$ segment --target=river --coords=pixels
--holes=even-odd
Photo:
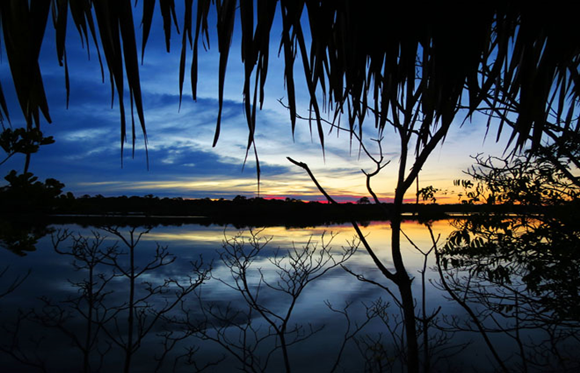
[[[47,234],[38,238],[33,250],[1,250],[0,320],[4,328],[1,339],[0,366],[8,372],[48,371],[52,372],[117,371],[148,372],[232,371],[236,369],[277,372],[289,367],[295,372],[350,371],[400,371],[404,357],[402,313],[396,299],[398,289],[384,277],[355,236],[352,226],[343,224],[302,228],[273,227],[246,229],[217,225],[184,224],[103,228],[73,224],[48,226]],[[428,360],[431,371],[461,370],[487,372],[499,369],[482,335],[464,308],[443,291],[433,252],[433,240],[427,226],[410,219],[402,227],[407,238],[402,249],[407,272],[412,276],[418,323],[427,326]],[[565,353],[578,347],[575,322],[564,328],[568,334],[558,334],[558,326],[516,327],[522,319],[507,307],[503,313],[482,301],[471,306],[484,320],[488,336],[502,361],[514,371],[549,371],[544,362],[560,369],[560,357],[548,354],[554,347],[548,343],[557,337],[558,354],[564,354],[569,366],[578,366]],[[366,239],[383,264],[392,271],[389,222],[376,222],[361,227]],[[439,249],[455,228],[447,219],[430,222]],[[490,303],[504,290],[489,289]],[[533,358],[548,353],[536,363]],[[512,299],[504,294],[506,305]]]

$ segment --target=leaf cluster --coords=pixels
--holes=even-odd
[[[461,201],[467,203],[485,202],[490,205],[499,204],[534,206],[557,206],[569,203],[577,199],[580,194],[580,185],[578,181],[578,177],[574,176],[570,162],[557,156],[558,147],[554,145],[547,147],[541,147],[539,152],[535,153],[528,151],[521,155],[509,157],[505,159],[494,157],[483,158],[480,154],[474,157],[476,164],[467,173],[473,179],[453,181],[455,186],[461,186],[466,193],[459,196],[467,198]]]
[[[484,215],[456,221],[457,230],[452,233],[441,253],[441,263],[444,270],[454,269],[466,272],[472,283],[482,282],[494,284],[500,288],[520,289],[548,314],[567,320],[577,320],[580,315],[579,302],[580,277],[575,269],[580,263],[580,228],[577,219],[558,219],[552,216],[538,216],[534,217],[518,216],[492,216]]]
[[[0,190],[3,194],[7,194],[15,198],[32,198],[40,200],[48,200],[53,199],[60,195],[65,185],[54,178],[47,178],[44,183],[38,180],[38,178],[29,172],[21,174],[17,174],[16,170],[12,170],[4,179],[9,182],[9,185],[1,188]]]
[[[554,6],[539,11],[517,1],[489,1],[479,6],[458,8],[452,4],[429,4],[345,1],[334,2],[249,0],[184,0],[183,5],[183,21],[180,25],[175,0],[159,0],[162,22],[168,52],[173,28],[182,33],[179,78],[180,96],[183,90],[188,50],[193,50],[190,69],[192,96],[197,99],[199,44],[209,48],[211,21],[215,13],[219,54],[219,107],[214,144],[220,133],[224,86],[234,30],[238,21],[241,32],[241,59],[244,64],[243,94],[249,131],[248,151],[253,144],[256,128],[256,109],[264,103],[273,25],[277,19],[282,20],[278,52],[283,56],[285,81],[291,124],[295,128],[296,106],[295,61],[300,61],[320,141],[324,147],[324,135],[320,113],[326,109],[334,109],[335,117],[346,112],[351,134],[372,112],[377,127],[382,130],[399,110],[399,104],[412,97],[426,118],[420,130],[422,144],[428,140],[428,128],[438,122],[446,128],[456,116],[457,108],[467,102],[468,117],[484,103],[494,114],[512,108],[510,104],[517,101],[516,118],[513,122],[501,121],[513,127],[512,136],[520,148],[530,139],[537,145],[546,129],[545,118],[552,112],[565,123],[565,127],[577,133],[577,118],[573,115],[580,93],[577,87],[580,44],[580,34],[573,14],[564,6]],[[67,93],[70,89],[66,51],[67,22],[71,19],[88,49],[89,39],[95,44],[100,62],[102,52],[107,67],[113,98],[116,90],[121,114],[121,139],[125,140],[128,124],[125,119],[124,84],[126,78],[130,98],[133,138],[135,142],[135,111],[145,136],[145,119],[141,95],[138,53],[131,1],[52,0],[35,2],[5,1],[0,5],[3,39],[19,101],[29,127],[40,125],[40,113],[51,122],[39,62],[39,55],[50,13],[56,30],[57,57],[64,68]],[[152,27],[156,0],[143,0],[141,59]],[[7,105],[0,89],[0,114],[8,117]]]
[[[473,179],[454,182],[466,190],[467,202],[472,203],[483,199],[488,205],[503,204],[524,206],[519,215],[486,212],[456,221],[456,230],[450,236],[442,252],[441,263],[446,272],[452,268],[468,274],[469,283],[493,285],[499,291],[531,298],[537,307],[541,307],[547,313],[564,320],[578,320],[580,312],[577,306],[580,286],[580,277],[575,274],[579,262],[580,232],[577,207],[580,190],[575,165],[578,160],[578,143],[562,139],[549,144],[544,144],[519,156],[512,156],[505,159],[477,155],[474,160],[478,163],[467,172]],[[468,288],[472,285],[463,284]]]
[[[418,190],[417,193],[417,198],[421,198],[424,201],[429,201],[433,203],[436,203],[436,198],[435,196],[437,192],[442,191],[438,188],[436,188],[431,185],[425,187]]]
[[[52,136],[44,137],[42,132],[38,129],[34,128],[30,129],[20,128],[14,129],[8,128],[3,130],[0,136],[0,147],[7,153],[7,157],[0,163],[0,165],[17,153],[25,154],[29,155],[35,153],[39,150],[40,146],[52,144],[56,141]]]

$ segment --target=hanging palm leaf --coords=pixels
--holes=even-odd
[[[415,128],[421,140],[417,146],[425,146],[433,126],[448,127],[456,117],[459,108],[465,106],[467,117],[480,109],[500,117],[500,134],[506,124],[511,126],[510,140],[520,149],[529,141],[536,147],[546,129],[545,123],[551,115],[562,128],[578,130],[577,118],[573,113],[579,97],[580,32],[573,13],[554,5],[540,12],[517,1],[489,1],[478,6],[458,8],[450,3],[400,3],[351,0],[313,2],[309,1],[227,0],[184,0],[185,8],[179,76],[181,94],[185,77],[186,49],[192,49],[191,78],[193,99],[197,97],[198,45],[201,41],[209,48],[209,20],[212,4],[217,12],[217,33],[219,53],[219,105],[214,143],[218,140],[221,129],[224,86],[236,15],[239,11],[245,80],[243,92],[249,131],[248,150],[252,146],[256,129],[256,108],[262,105],[267,74],[272,23],[278,17],[281,21],[280,51],[283,55],[285,80],[291,125],[295,129],[296,101],[294,66],[297,56],[302,66],[321,144],[325,142],[319,115],[325,110],[334,110],[335,118],[346,109],[350,131],[360,130],[370,110],[374,113],[375,124],[381,131],[388,123],[404,121],[406,115],[401,106],[420,108],[423,116],[421,128]],[[56,35],[57,56],[65,68],[65,81],[68,74],[65,39],[69,8],[72,21],[86,44],[92,39],[105,57],[114,96],[116,90],[121,114],[121,140],[126,138],[126,125],[123,86],[125,80],[144,135],[145,127],[131,0],[44,0],[28,1],[8,0],[0,3],[3,40],[20,106],[29,124],[40,125],[40,113],[50,121],[38,58],[48,15],[52,6]],[[160,0],[159,7],[163,20],[166,48],[170,49],[171,27],[179,28],[174,0]],[[143,0],[143,19],[142,58],[151,28],[155,7],[155,0]],[[8,111],[0,91],[0,114],[8,119]]]

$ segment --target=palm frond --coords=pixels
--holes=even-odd
[[[465,118],[483,108],[501,118],[498,136],[510,126],[510,142],[519,149],[529,142],[535,147],[539,144],[550,116],[564,128],[578,130],[577,116],[572,113],[579,100],[580,29],[576,26],[575,14],[566,7],[552,6],[539,11],[519,1],[490,1],[474,6],[458,8],[452,3],[379,2],[360,0],[325,1],[285,0],[276,1],[262,0],[184,0],[184,13],[179,71],[179,90],[181,99],[185,77],[187,50],[192,48],[191,75],[192,97],[197,99],[199,44],[209,48],[211,7],[215,7],[219,54],[219,101],[214,146],[220,136],[227,66],[236,22],[240,22],[245,83],[242,91],[249,131],[248,150],[252,147],[256,130],[256,109],[263,105],[268,71],[272,26],[276,19],[281,19],[280,49],[284,64],[284,75],[291,126],[294,133],[296,113],[296,90],[294,70],[296,58],[302,65],[319,138],[324,148],[324,135],[319,116],[326,110],[334,110],[334,118],[346,110],[350,131],[360,130],[370,110],[379,131],[394,122],[404,122],[412,107],[422,112],[421,128],[414,128],[424,146],[433,126],[448,127],[457,116],[459,107],[466,106]],[[39,115],[50,121],[38,58],[48,15],[52,6],[56,37],[57,57],[64,66],[66,82],[69,69],[66,58],[65,39],[69,8],[71,18],[85,45],[92,37],[99,55],[103,52],[108,68],[113,98],[116,90],[121,114],[121,140],[126,140],[126,126],[123,86],[126,77],[131,100],[145,134],[145,122],[141,93],[137,50],[131,1],[52,0],[26,1],[8,0],[0,3],[3,39],[21,109],[29,124],[39,126]],[[171,28],[179,29],[175,0],[159,0],[167,51],[170,50]],[[155,0],[143,0],[141,59],[148,41],[156,4]],[[0,92],[0,114],[8,118],[8,111]],[[513,112],[511,119],[507,120],[506,112]]]

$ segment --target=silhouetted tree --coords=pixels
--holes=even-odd
[[[579,154],[568,146],[564,152],[559,152],[557,143],[520,156],[505,159],[477,156],[475,165],[467,172],[473,178],[459,183],[466,188],[466,203],[483,202],[490,208],[497,204],[508,204],[519,208],[518,215],[490,210],[454,221],[456,229],[443,247],[437,250],[437,260],[442,286],[468,312],[470,319],[466,321],[450,320],[453,327],[463,330],[477,330],[484,338],[497,364],[505,371],[511,371],[507,364],[508,360],[492,343],[489,335],[501,332],[514,341],[522,371],[533,368],[572,371],[580,366],[577,358],[563,347],[570,341],[577,340],[580,326],[580,280],[576,270],[580,261],[580,230],[577,202],[580,191],[574,166]],[[529,329],[545,333],[547,340],[540,342],[525,338],[525,332]]]
[[[369,198],[365,196],[366,197],[362,197],[355,203],[360,204],[370,204],[370,202]]]
[[[122,349],[124,356],[124,372],[128,373],[131,369],[133,357],[141,346],[144,340],[158,322],[175,307],[181,304],[183,299],[209,278],[209,268],[205,268],[203,261],[191,262],[192,270],[192,275],[186,274],[185,280],[181,282],[173,278],[165,279],[160,283],[144,280],[140,285],[137,281],[159,268],[167,266],[174,262],[175,257],[169,254],[168,248],[158,244],[154,254],[143,266],[137,263],[136,249],[143,235],[149,232],[149,229],[136,234],[136,228],[132,228],[126,234],[117,227],[108,226],[103,229],[119,238],[127,249],[126,253],[119,252],[108,256],[106,263],[112,267],[116,273],[127,281],[127,288],[128,296],[126,301],[116,309],[117,314],[113,323],[100,325],[113,344]],[[156,296],[165,299],[161,307],[154,307],[151,303]],[[119,254],[126,254],[129,260],[123,260]],[[122,316],[124,319],[122,329],[120,325]]]
[[[42,145],[47,145],[52,144],[55,142],[52,136],[44,137],[41,131],[37,128],[28,129],[22,128],[18,128],[14,130],[10,128],[5,128],[0,135],[0,147],[6,152],[7,156],[0,164],[1,165],[16,154],[20,153],[26,156],[24,169],[23,173],[26,174],[29,168],[31,154],[36,153]]]
[[[354,243],[334,253],[330,245],[334,236],[328,239],[323,235],[319,244],[311,237],[303,247],[294,247],[286,251],[278,251],[268,259],[271,267],[257,265],[272,237],[262,237],[259,232],[250,231],[247,236],[241,233],[224,239],[220,260],[232,278],[215,278],[240,296],[242,301],[223,305],[220,301],[212,302],[203,299],[202,293],[198,293],[199,306],[194,309],[184,309],[184,317],[171,320],[175,325],[183,325],[189,335],[196,336],[204,341],[211,341],[221,346],[227,354],[238,362],[241,370],[252,372],[265,372],[270,367],[276,353],[282,354],[283,370],[290,373],[293,363],[290,348],[308,339],[322,330],[323,326],[291,324],[291,320],[305,291],[328,272],[342,265],[356,252],[358,245]],[[331,311],[342,315],[347,323],[344,337],[337,350],[335,360],[329,363],[331,373],[339,369],[343,354],[349,342],[353,342],[364,327],[383,311],[384,305],[380,303],[365,306],[365,315],[360,322],[353,322],[348,311],[350,304],[339,310],[326,302]],[[276,299],[275,304],[269,304],[270,299]],[[202,317],[196,317],[201,309]]]
[[[53,232],[54,228],[48,226],[46,223],[22,220],[16,218],[8,219],[0,219],[0,246],[10,251],[19,256],[25,256],[30,252],[36,251],[36,246],[39,239]]]
[[[61,195],[64,184],[53,178],[46,179],[45,182],[38,181],[38,178],[29,172],[22,174],[18,174],[14,169],[4,178],[10,184],[0,188],[0,200],[2,203],[1,211],[15,213],[28,212],[35,209],[41,210],[54,206],[57,197]]]
[[[54,249],[60,255],[71,258],[71,266],[80,274],[68,280],[73,290],[66,299],[53,299],[46,296],[40,296],[41,306],[28,310],[20,310],[15,320],[3,326],[5,337],[0,344],[0,351],[5,353],[24,366],[34,367],[42,371],[51,371],[51,367],[61,369],[66,366],[85,372],[100,371],[109,364],[109,354],[116,346],[121,352],[124,372],[130,372],[135,363],[134,358],[148,338],[155,338],[156,332],[165,329],[159,327],[165,317],[183,302],[186,297],[210,277],[210,266],[206,266],[202,260],[191,263],[191,272],[180,274],[178,279],[174,277],[156,279],[155,272],[172,264],[175,258],[168,253],[167,248],[158,245],[150,257],[142,253],[138,259],[135,251],[142,235],[149,231],[137,233],[134,227],[126,232],[117,227],[109,226],[103,229],[120,240],[107,245],[104,236],[95,231],[91,238],[65,231],[57,231],[52,237]],[[61,334],[80,355],[81,359],[71,359],[64,363],[44,353],[56,334]],[[22,283],[27,276],[17,277],[6,290],[11,292]],[[164,355],[158,360],[158,365],[162,366]],[[123,243],[127,251],[120,247],[119,242]],[[34,329],[27,328],[32,321]],[[56,332],[47,334],[47,329]],[[121,367],[114,363],[115,370]],[[151,355],[151,364],[155,361]],[[1,278],[5,271],[0,271]]]
[[[193,49],[191,70],[192,96],[197,99],[198,39],[209,40],[209,17],[213,3],[217,16],[217,34],[220,53],[218,93],[219,106],[214,145],[220,134],[226,72],[236,16],[240,16],[242,61],[245,65],[243,95],[249,131],[247,151],[254,145],[256,129],[256,109],[264,102],[272,24],[277,16],[282,22],[280,49],[284,59],[284,71],[291,127],[295,128],[297,114],[294,66],[297,58],[301,62],[310,99],[309,108],[324,150],[323,108],[330,108],[335,119],[346,113],[348,126],[344,129],[361,143],[364,120],[371,119],[381,134],[387,128],[395,129],[400,141],[399,165],[393,207],[391,250],[395,271],[388,270],[377,258],[370,247],[365,247],[382,273],[398,286],[405,314],[410,371],[418,371],[418,348],[411,281],[401,254],[401,219],[403,199],[431,153],[444,139],[454,120],[467,120],[477,112],[499,118],[501,132],[504,125],[511,126],[511,143],[521,150],[529,141],[536,150],[545,134],[559,140],[566,134],[577,134],[580,128],[574,112],[580,98],[578,67],[580,63],[580,35],[575,16],[567,7],[553,6],[537,10],[517,1],[492,1],[480,6],[459,8],[452,4],[428,4],[380,2],[364,3],[352,0],[335,2],[289,1],[274,2],[247,0],[215,1],[202,0],[197,2],[195,25],[193,1],[185,1],[182,28],[182,51],[179,70],[180,97],[183,89],[188,49]],[[121,117],[121,150],[127,133],[124,99],[124,77],[126,73],[131,101],[146,137],[146,130],[139,75],[138,55],[131,0],[108,2],[84,0],[64,1],[4,1],[0,6],[4,42],[19,102],[29,128],[40,126],[40,112],[50,122],[38,58],[49,13],[53,10],[58,60],[65,66],[65,74],[68,81],[65,41],[69,8],[74,22],[86,43],[91,39],[104,54],[113,87],[117,90]],[[174,1],[161,0],[166,43],[169,50],[172,23],[177,23]],[[155,1],[143,1],[143,55],[152,23]],[[8,116],[7,105],[0,94],[1,114]],[[552,116],[558,119],[551,124],[546,120]]]

